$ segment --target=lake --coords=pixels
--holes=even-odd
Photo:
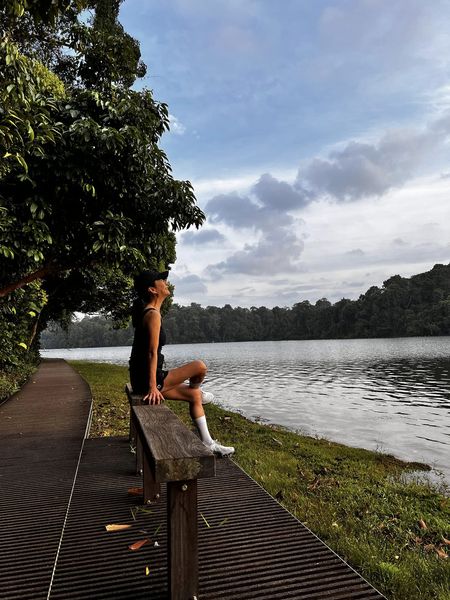
[[[168,345],[163,348],[168,369],[197,358],[204,360],[210,369],[204,388],[215,393],[218,402],[255,420],[279,424],[309,435],[318,436],[350,445],[393,454],[399,458],[428,463],[450,480],[450,337],[414,338],[221,343]],[[130,347],[111,347],[52,350],[41,350],[43,356],[111,363],[126,365],[130,354]]]

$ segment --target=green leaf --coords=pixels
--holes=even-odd
[[[28,349],[27,343],[26,345],[24,342],[19,342],[18,345],[19,346],[25,349],[25,350],[29,350]]]
[[[24,169],[27,174],[28,172],[28,166],[25,160],[20,154],[16,154],[15,157],[20,164]]]

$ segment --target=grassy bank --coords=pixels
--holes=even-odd
[[[236,445],[236,462],[278,500],[391,600],[450,600],[448,585],[450,578],[449,561],[446,557],[450,547],[449,537],[450,501],[444,490],[437,490],[417,478],[405,477],[410,472],[427,468],[416,463],[406,463],[384,454],[349,447],[323,440],[299,435],[280,428],[253,423],[240,415],[209,404],[206,410],[210,430],[222,443]],[[123,390],[128,375],[125,367],[79,361],[71,363],[91,385],[95,403],[91,436],[127,435],[128,431],[128,407]],[[191,424],[185,403],[168,402],[184,422]]]

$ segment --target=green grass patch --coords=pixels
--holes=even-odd
[[[300,435],[278,427],[254,423],[240,415],[210,403],[206,408],[209,429],[222,443],[236,446],[235,460],[243,469],[369,581],[391,600],[449,600],[450,562],[445,557],[450,551],[449,539],[450,505],[448,490],[431,484],[419,475],[405,476],[429,468],[425,465],[400,461],[392,456]],[[79,361],[71,363],[90,384],[95,399],[91,436],[128,435],[128,404],[123,390],[128,377],[127,368],[119,366]],[[186,403],[172,401],[167,404],[187,425],[191,425]]]

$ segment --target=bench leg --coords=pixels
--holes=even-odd
[[[148,462],[144,457],[143,472],[143,486],[144,504],[149,504],[159,499],[160,497],[160,484],[155,482],[154,479],[153,474],[149,466]]]
[[[137,435],[136,440],[136,474],[140,476],[143,472],[143,448],[141,440],[139,435]]]
[[[190,600],[198,597],[198,537],[197,514],[197,480],[167,482],[167,505],[168,539],[169,591],[169,600]]]
[[[136,444],[136,430],[134,422],[132,418],[132,406],[130,403],[130,414],[129,437],[129,441],[131,445],[135,446]]]

